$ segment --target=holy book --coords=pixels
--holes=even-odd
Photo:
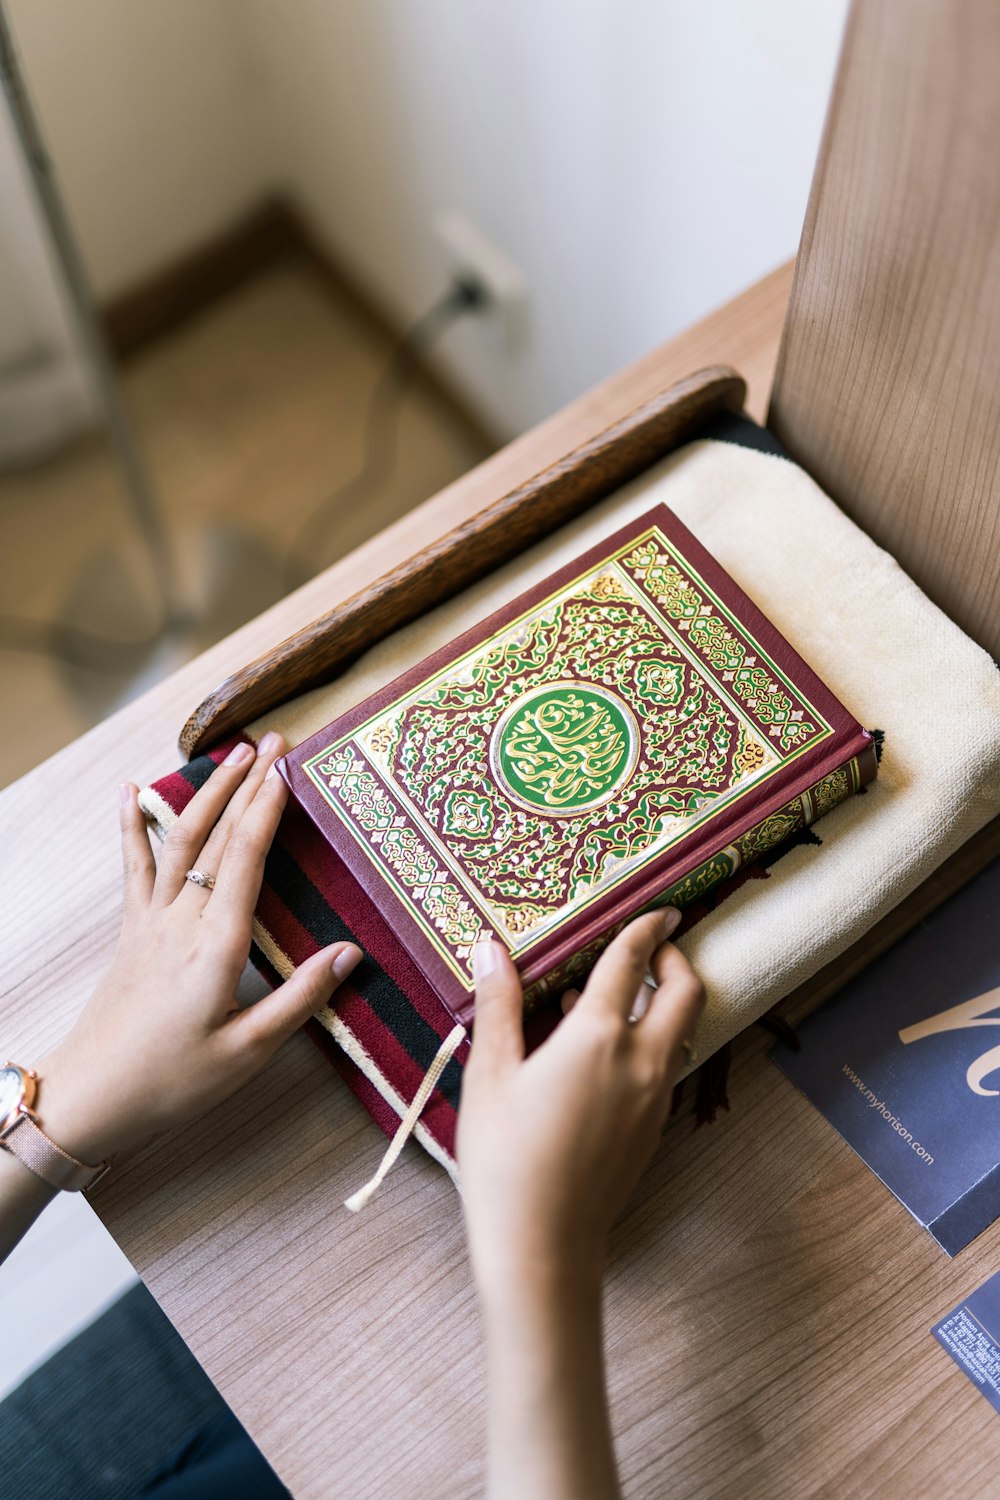
[[[323,729],[278,763],[292,793],[341,858],[351,899],[373,902],[452,1015],[467,1024],[474,1011],[473,948],[491,936],[507,945],[520,972],[528,1005],[580,983],[605,944],[634,914],[662,904],[683,907],[862,787],[877,774],[873,740],[678,518],[661,505],[585,553]]]

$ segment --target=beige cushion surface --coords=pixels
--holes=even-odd
[[[664,503],[676,512],[863,724],[885,730],[885,750],[876,785],[832,811],[816,826],[824,845],[796,847],[772,867],[768,880],[748,882],[681,941],[705,982],[709,997],[695,1046],[704,1058],[853,943],[1000,810],[1000,676],[990,657],[930,602],[892,558],[860,531],[798,467],[778,457],[706,440],[686,447],[510,564],[430,614],[378,644],[336,681],[277,709],[251,727],[253,734],[273,726],[297,743],[496,608],[655,504]]]

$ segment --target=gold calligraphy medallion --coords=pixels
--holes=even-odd
[[[641,735],[633,712],[615,692],[576,680],[545,684],[524,694],[509,706],[497,723],[490,742],[490,761],[494,779],[507,796],[518,805],[551,815],[568,816],[606,804],[631,776],[638,758]]]

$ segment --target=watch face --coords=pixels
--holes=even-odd
[[[0,1122],[2,1122],[18,1104],[22,1096],[22,1076],[19,1068],[7,1066],[0,1069]]]

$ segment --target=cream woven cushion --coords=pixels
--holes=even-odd
[[[824,847],[796,847],[772,867],[768,880],[748,882],[682,940],[682,947],[705,981],[709,998],[695,1045],[701,1058],[719,1047],[853,943],[1000,809],[1000,676],[990,657],[932,604],[895,562],[844,515],[802,470],[787,460],[721,442],[704,441],[689,445],[518,559],[424,618],[381,642],[331,686],[303,696],[262,719],[253,729],[278,728],[295,744],[517,594],[658,502],[676,512],[862,723],[885,731],[885,749],[876,785],[827,814],[818,828]]]

